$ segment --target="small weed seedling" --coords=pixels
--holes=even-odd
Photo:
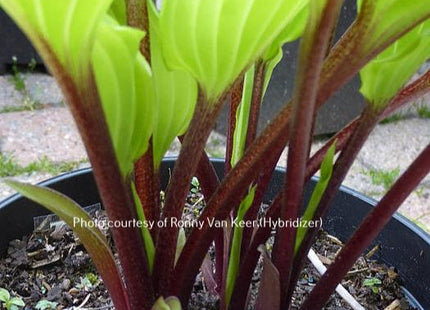
[[[196,193],[200,191],[200,187],[199,180],[195,177],[193,177],[191,183],[191,187],[190,191],[193,193]]]
[[[427,105],[423,104],[422,104],[418,106],[417,111],[418,115],[422,118],[429,119],[430,117],[430,109]]]
[[[26,87],[25,80],[23,76],[23,75],[18,68],[18,61],[16,56],[12,57],[12,71],[13,75],[12,76],[10,79],[11,82],[14,86],[15,90],[21,92],[25,91]]]
[[[374,169],[370,169],[367,173],[371,178],[373,184],[378,186],[381,185],[383,186],[385,190],[388,190],[399,176],[400,174],[400,170],[401,169],[397,168],[392,170]]]
[[[91,273],[88,273],[84,276],[86,277],[81,278],[81,279],[80,283],[76,285],[77,288],[81,290],[87,291],[91,291],[92,290],[99,285],[100,282],[98,278],[95,274]]]
[[[46,300],[41,300],[36,304],[35,309],[40,310],[55,310],[58,304],[57,302],[54,302]]]
[[[370,287],[374,294],[375,292],[375,294],[379,293],[379,287],[382,283],[380,279],[376,278],[368,278],[370,279],[365,279],[363,282],[363,286],[365,286]]]
[[[405,119],[405,116],[399,113],[395,114],[394,114],[386,118],[379,123],[383,124],[386,124],[395,123]]]
[[[32,111],[40,108],[40,103],[34,100],[30,92],[27,87],[25,80],[24,74],[19,70],[17,57],[14,56],[12,59],[12,76],[10,77],[10,81],[13,85],[15,89],[22,94],[23,100],[21,107],[7,107],[2,109],[0,113],[10,112],[23,111],[28,110]],[[35,59],[32,59],[28,65],[27,73],[31,73],[35,70],[37,63]]]
[[[66,172],[73,170],[79,167],[79,165],[86,162],[86,160],[67,162],[62,162],[58,163],[50,160],[46,157],[42,157],[42,158],[34,162],[29,163],[25,166],[21,166],[14,158],[13,156],[0,153],[0,177],[5,177],[16,176],[22,174],[29,174],[35,172],[41,172],[48,173],[54,175],[60,174]]]
[[[25,305],[22,299],[18,297],[11,297],[9,291],[3,288],[0,288],[0,302],[5,309],[10,310],[17,310],[22,309]]]

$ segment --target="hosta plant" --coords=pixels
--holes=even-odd
[[[264,247],[272,231],[271,227],[242,227],[234,225],[221,229],[209,223],[232,218],[250,222],[261,216],[271,220],[317,219],[324,216],[359,150],[377,123],[397,108],[430,91],[430,72],[426,72],[410,83],[411,78],[430,55],[430,0],[358,0],[356,19],[338,41],[333,39],[342,4],[341,0],[165,0],[156,5],[150,0],[0,0],[0,5],[16,22],[33,43],[64,93],[85,145],[104,206],[110,220],[130,223],[137,220],[168,223],[162,227],[130,226],[112,229],[120,266],[116,262],[104,235],[96,228],[76,224],[92,219],[74,202],[56,191],[8,180],[9,185],[57,214],[73,228],[90,254],[118,310],[186,309],[197,274],[202,270],[208,288],[220,298],[220,309],[245,309],[254,270],[261,257],[263,266],[257,300],[253,306],[257,309],[288,309],[296,282],[316,235],[317,228],[289,227],[276,228],[273,246]],[[427,146],[364,220],[302,305],[302,309],[320,309],[360,254],[378,234],[399,206],[430,170],[430,146]],[[315,154],[310,157],[310,146],[317,109],[358,72],[365,106],[361,115],[339,132]],[[282,44],[301,38],[297,73],[291,98],[268,125],[258,135],[257,128],[259,109],[273,70],[282,56]],[[224,104],[229,107],[225,177],[219,181],[204,150],[205,143]],[[181,218],[192,177],[198,178],[206,203],[199,217],[202,226],[194,228],[186,235],[171,219]],[[258,215],[271,176],[285,146],[289,148],[285,184],[264,214]],[[163,199],[160,199],[160,162],[175,137],[180,139],[182,147]],[[303,214],[301,208],[305,183],[320,169],[320,179]],[[208,254],[211,246],[216,254],[211,259]]]

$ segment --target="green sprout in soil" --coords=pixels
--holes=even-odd
[[[199,181],[197,177],[193,177],[191,183],[191,187],[190,191],[193,193],[196,193],[200,191],[200,186]]]
[[[81,278],[81,279],[80,283],[76,285],[76,289],[77,288],[80,290],[86,291],[90,291],[92,290],[100,284],[100,280],[99,280],[98,276],[92,273],[88,273],[84,276],[86,277]]]
[[[36,304],[35,309],[40,310],[55,310],[58,304],[57,302],[54,302],[46,300],[41,300]]]
[[[23,301],[20,297],[11,297],[9,291],[3,288],[0,288],[0,304],[7,310],[15,310],[22,309],[25,305]]]
[[[363,286],[367,286],[367,287],[371,288],[371,289],[375,294],[379,293],[379,287],[382,283],[380,279],[376,278],[368,278],[363,281]]]

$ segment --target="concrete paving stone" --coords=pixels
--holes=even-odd
[[[386,191],[383,186],[374,184],[368,171],[373,170],[389,172],[398,168],[400,175],[409,165],[430,142],[430,119],[418,118],[409,118],[400,121],[386,124],[381,124],[376,127],[361,150],[343,183],[343,185],[351,188],[377,200],[381,198]],[[402,205],[398,211],[407,217],[418,222],[430,232],[430,174],[422,181],[420,185]],[[322,146],[326,141],[324,140],[317,140],[312,145],[312,154]],[[288,149],[285,149],[277,165],[285,167]]]
[[[12,81],[11,83],[12,76],[8,75],[0,76],[0,110],[10,107],[21,107],[29,104],[29,100],[34,103],[55,105],[63,102],[64,100],[60,90],[53,77],[46,74],[36,73],[38,74],[22,74],[22,76],[28,91],[28,95],[23,91],[16,90]]]
[[[41,158],[46,157],[55,162],[59,162],[78,161],[87,158],[86,153],[69,110],[64,107],[57,107],[34,111],[30,111],[7,113],[2,113],[0,117],[0,152],[12,155],[19,164],[24,166]]]
[[[33,99],[34,100],[42,104],[58,104],[64,102],[64,98],[59,87],[52,76],[45,74],[33,74],[25,76],[26,84],[30,92]]]

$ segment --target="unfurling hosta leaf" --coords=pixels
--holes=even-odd
[[[397,33],[401,33],[416,21],[423,20],[430,16],[430,0],[411,1],[409,0],[357,0],[357,6],[360,10],[364,9],[363,5],[370,7],[372,14],[370,22],[368,26],[369,31],[368,34],[363,42],[363,49],[366,50],[366,46],[372,46],[388,39]]]
[[[133,164],[146,150],[153,126],[154,97],[151,71],[147,63],[139,51],[139,45],[144,32],[128,27],[118,25],[116,21],[106,17],[106,21],[100,24],[97,34],[97,38],[94,47],[92,58],[93,67],[98,88],[109,129],[121,171],[125,174],[132,172]]]
[[[57,66],[57,60],[78,85],[87,82],[86,79],[90,72],[90,63],[92,47],[94,40],[96,29],[102,17],[109,8],[112,0],[100,0],[96,1],[78,0],[61,1],[59,0],[0,0],[0,5],[14,20],[21,28],[31,40],[33,44],[38,50],[45,62],[51,69]]]
[[[250,65],[268,49],[270,45],[280,34],[303,7],[303,2],[295,0],[220,0],[216,1],[198,0],[164,0],[162,7],[160,21],[160,32],[164,56],[169,67],[184,70],[191,73],[199,83],[209,102],[214,103],[234,81],[240,73],[247,69]]]
[[[176,70],[172,71],[167,68],[161,55],[159,33],[159,14],[152,1],[148,1],[148,9],[150,22],[151,60],[155,93],[155,104],[156,110],[153,117],[156,118],[153,136],[153,147],[154,163],[157,169],[166,151],[167,151],[175,137],[184,134],[192,118],[197,97],[197,85],[195,80],[186,72]]]
[[[112,4],[109,10],[109,14],[121,25],[125,25],[127,24],[127,20],[126,1],[124,0],[113,0]]]
[[[274,69],[281,60],[283,55],[282,46],[284,44],[296,40],[302,33],[306,24],[309,0],[299,0],[296,2],[300,5],[295,12],[295,15],[293,14],[289,16],[289,20],[285,27],[275,40],[270,45],[261,58],[264,68],[263,98],[266,91]],[[234,166],[244,153],[245,143],[247,132],[250,109],[254,84],[255,64],[245,73],[241,102],[237,110],[236,117],[236,124],[233,141],[233,147],[231,164]]]
[[[162,298],[164,297],[159,297],[152,308],[150,309],[153,310],[182,310],[181,304],[178,298],[174,297],[169,297],[166,299]]]
[[[109,245],[105,237],[98,228],[91,223],[92,219],[77,203],[60,193],[48,188],[18,182],[6,179],[5,183],[16,190],[24,196],[38,203],[59,216],[76,233],[80,240],[87,250],[101,275],[103,278],[116,305],[122,309],[126,309],[125,293],[121,278]]]
[[[280,34],[272,43],[266,51],[262,57],[266,67],[265,70],[265,76],[263,89],[265,94],[273,72],[273,71],[276,66],[281,60],[283,56],[282,46],[286,43],[291,42],[299,38],[302,34],[305,28],[308,14],[308,8],[309,0],[300,0],[296,2],[298,2],[302,7],[298,10],[294,16],[290,16],[290,20],[289,22]]]
[[[378,105],[382,105],[392,98],[397,92],[411,77],[430,56],[430,19],[416,27],[398,40],[381,53],[364,67],[360,72],[362,84],[360,91],[369,102]]]
[[[2,6],[24,30],[43,57],[46,64],[60,77],[67,76],[73,82],[82,103],[86,103],[86,94],[89,82],[94,74],[119,165],[123,175],[130,173],[135,160],[146,150],[153,126],[152,110],[154,99],[151,73],[149,66],[138,52],[143,33],[128,27],[123,27],[106,13],[110,9],[119,20],[123,19],[121,1],[116,0],[111,7],[112,0],[89,1],[83,0],[0,0]],[[76,102],[68,102],[74,106]],[[86,108],[79,106],[81,110]]]
[[[290,15],[289,20],[285,27],[275,40],[271,44],[262,57],[264,61],[268,61],[277,57],[279,51],[285,43],[294,41],[299,38],[302,34],[305,28],[308,15],[308,5],[310,0],[298,0],[297,2],[300,6],[294,15]]]
[[[320,172],[320,176],[318,181],[313,191],[310,199],[301,220],[306,221],[312,220],[313,217],[321,199],[326,189],[332,175],[333,167],[333,162],[336,149],[336,142],[334,142],[327,151],[321,164]],[[303,240],[308,229],[306,225],[299,225],[296,236],[295,249],[295,253],[298,250]]]

